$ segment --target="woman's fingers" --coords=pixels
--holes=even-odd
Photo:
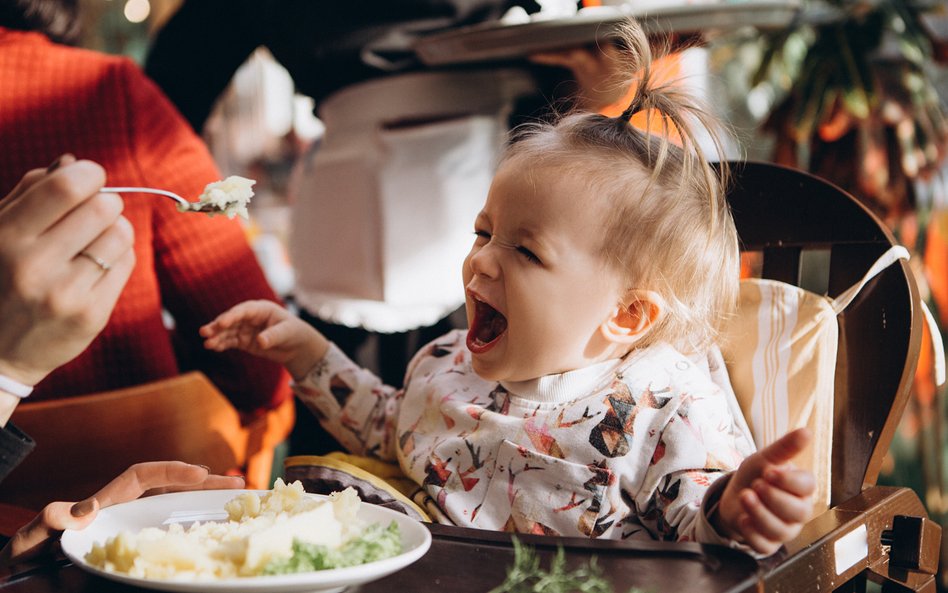
[[[62,166],[65,166],[73,163],[77,160],[73,154],[69,153],[65,153],[53,161],[46,169],[46,173],[51,173]]]
[[[98,504],[94,499],[87,504],[63,502],[51,503],[29,523],[17,532],[0,553],[0,565],[14,564],[26,561],[42,553],[47,547],[50,541],[65,529],[83,529],[94,519],[99,508]]]
[[[101,274],[93,287],[90,293],[99,305],[100,312],[108,318],[136,264],[136,256],[134,250],[130,249],[123,253],[120,257],[112,262],[110,270],[106,273]]]
[[[5,198],[0,205],[0,212],[14,204],[19,196],[41,179],[48,173],[42,169],[34,169],[27,172]]]
[[[103,281],[107,279],[113,282],[123,276],[123,258],[128,254],[133,252],[134,232],[130,222],[120,215],[117,220],[85,246],[69,262],[58,289],[71,293],[76,302],[95,302],[103,297],[98,294],[89,291],[100,292],[93,289]]]
[[[150,490],[145,494],[150,495],[160,494],[168,492],[195,491],[200,490],[233,489],[240,489],[245,487],[245,479],[240,476],[228,476],[208,474],[206,478],[199,483],[176,487],[161,487]]]
[[[119,195],[107,193],[96,193],[71,210],[68,215],[57,221],[43,232],[43,236],[52,244],[58,245],[63,252],[68,252],[77,254],[86,249],[100,236],[104,233],[120,219],[124,206],[124,201]]]
[[[49,310],[57,311],[65,318],[69,318],[74,327],[84,328],[86,332],[98,333],[105,324],[135,265],[135,255],[133,249],[133,230],[130,223],[121,216],[114,224],[92,241],[84,251],[86,255],[81,254],[60,263],[63,267],[56,276],[55,289],[47,296],[51,304]],[[56,251],[57,245],[46,242],[45,255],[38,259],[55,262],[62,259],[65,253]],[[55,263],[50,263],[48,269],[52,270]]]
[[[533,53],[527,57],[530,61],[538,64],[568,68],[572,69],[590,61],[589,50],[582,48],[571,48],[565,50]]]
[[[175,461],[142,462],[131,466],[90,498],[96,499],[102,508],[136,499],[145,494],[204,489],[230,489],[244,487],[243,477],[211,475],[206,467]]]
[[[51,173],[59,168],[76,162],[76,158],[71,153],[66,153],[55,159],[46,169],[39,168],[28,171],[20,181],[7,196],[0,205],[0,211],[15,201],[16,197],[24,192],[30,187],[46,175]]]
[[[166,487],[184,487],[199,483],[207,477],[209,471],[203,467],[178,461],[164,461],[139,463],[131,466],[96,493],[94,497],[104,509],[111,505],[136,499],[149,490]]]
[[[52,227],[73,209],[83,204],[105,184],[105,171],[101,166],[90,161],[79,161],[58,168],[51,174],[42,174],[40,179],[34,181],[35,177],[30,177],[21,182],[16,198],[4,210],[4,219],[28,236],[38,236]],[[87,240],[94,238],[104,227],[97,229]],[[115,197],[108,200],[122,199]]]
[[[243,488],[245,484],[243,477],[209,474],[207,468],[178,461],[138,463],[130,467],[91,497],[77,503],[61,502],[51,503],[29,523],[18,531],[0,553],[0,566],[22,562],[31,558],[45,550],[49,542],[65,529],[82,529],[88,526],[101,508],[136,499],[146,493],[153,494],[165,492],[202,490],[207,489],[230,489]]]

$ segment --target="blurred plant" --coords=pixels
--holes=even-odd
[[[610,583],[604,576],[594,557],[583,565],[573,570],[568,569],[564,551],[561,545],[552,559],[548,570],[542,567],[540,557],[534,548],[523,544],[515,536],[512,540],[514,551],[514,563],[508,567],[506,580],[488,593],[614,593]],[[628,593],[643,593],[634,588]]]
[[[574,572],[567,571],[564,550],[559,547],[548,571],[540,567],[540,559],[533,548],[523,545],[514,537],[513,542],[515,556],[513,565],[508,568],[507,577],[503,583],[489,592],[492,593],[528,593],[546,591],[555,591],[561,593],[569,593],[576,591],[595,593],[612,593],[612,589],[608,582],[603,578],[600,570],[593,559],[588,567],[581,568]]]
[[[752,82],[752,87],[767,82],[784,87],[786,97],[773,108],[763,127],[777,135],[775,161],[807,169],[847,189],[892,223],[918,206],[916,180],[929,180],[940,168],[948,150],[948,120],[930,76],[933,58],[932,34],[922,19],[922,11],[933,7],[913,0],[830,0],[824,4],[809,6],[795,24],[766,36],[763,56]]]

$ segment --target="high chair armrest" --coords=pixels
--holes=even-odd
[[[914,517],[927,520],[927,512],[915,493],[907,488],[874,486],[821,514],[806,524],[800,535],[785,546],[785,551],[771,561],[780,563],[766,571],[763,578],[763,591],[832,591],[866,571],[869,578],[875,581],[896,585],[898,590],[919,591],[936,591],[930,561],[923,562],[924,571],[908,570],[890,565],[890,547],[883,544],[883,533],[892,529],[897,516]],[[925,536],[918,539],[925,548],[918,553],[923,559],[938,558],[941,540],[928,527],[923,529]]]

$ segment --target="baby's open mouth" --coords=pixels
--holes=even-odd
[[[505,316],[491,306],[474,298],[475,309],[473,319],[467,335],[466,343],[471,352],[477,354],[490,350],[500,339],[507,329],[507,321]]]

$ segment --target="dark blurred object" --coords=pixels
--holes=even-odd
[[[237,69],[257,47],[265,46],[290,73],[299,92],[313,98],[317,105],[329,94],[351,84],[392,73],[418,69],[420,65],[412,49],[413,42],[422,35],[499,18],[511,6],[520,6],[534,13],[541,7],[532,0],[349,0],[331,3],[313,0],[187,0],[157,35],[146,62],[146,71],[167,94],[195,129],[200,132],[215,102]]]
[[[39,31],[54,41],[68,45],[74,45],[78,43],[81,30],[80,25],[78,0],[0,0],[0,26],[8,29],[24,31]]]

